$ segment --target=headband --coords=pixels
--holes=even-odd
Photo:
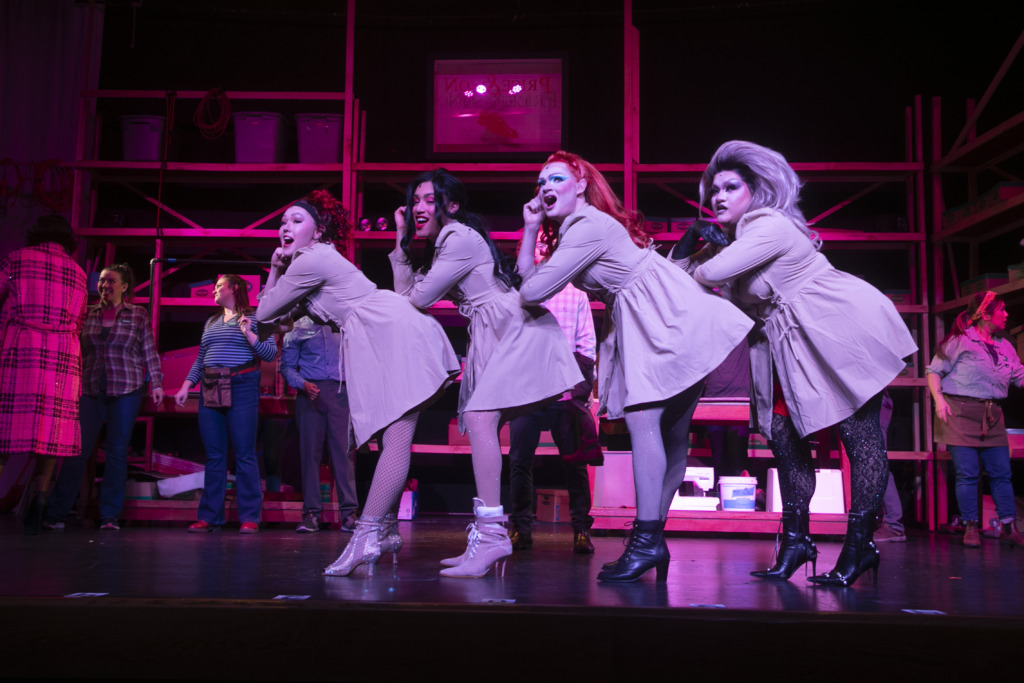
[[[980,319],[983,315],[988,306],[992,303],[996,296],[995,292],[988,290],[985,294],[975,313],[971,317],[971,322],[973,323]]]
[[[302,208],[308,212],[318,226],[325,226],[321,219],[318,211],[312,204],[305,200],[299,200],[290,205],[293,207],[297,207]]]

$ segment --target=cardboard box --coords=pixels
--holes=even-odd
[[[1002,273],[986,273],[966,281],[962,285],[960,294],[964,296],[986,291],[1005,284],[1009,283],[1009,278],[1008,274]]]
[[[906,365],[905,369],[900,372],[898,376],[901,377],[917,377],[916,359],[912,357],[906,361]]]
[[[568,491],[559,489],[536,489],[537,499],[537,517],[538,521],[555,523],[560,522],[569,522],[571,518],[569,507]]]
[[[674,217],[669,219],[669,227],[671,232],[687,232],[696,219],[692,217]]]
[[[645,218],[646,224],[646,228],[649,232],[656,233],[668,232],[669,228],[669,219],[665,217],[657,217],[649,216]]]
[[[908,304],[912,303],[911,299],[910,290],[885,290],[884,294],[888,298],[895,304]]]
[[[811,513],[825,513],[844,514],[846,510],[842,476],[842,471],[838,469],[816,469],[816,488],[809,507]],[[778,483],[778,472],[776,468],[769,468],[768,473],[768,480],[766,496],[767,512],[781,512],[782,508],[781,496]]]
[[[200,347],[198,346],[189,347],[168,351],[160,355],[161,366],[164,376],[162,384],[166,394],[173,396],[182,385],[197,357]],[[198,393],[198,388],[193,389]]]
[[[195,299],[213,299],[215,283],[213,280],[204,280],[202,281],[190,284],[190,298]]]
[[[418,492],[407,490],[402,493],[398,511],[398,520],[412,520],[417,516],[418,510]]]

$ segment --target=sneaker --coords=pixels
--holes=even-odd
[[[120,527],[117,518],[105,518],[100,521],[100,530],[106,530],[119,531]]]
[[[963,539],[963,545],[966,547],[980,547],[981,544],[977,521],[966,521]]]
[[[884,542],[902,543],[907,541],[905,534],[897,531],[888,525],[884,524],[874,533],[873,539],[875,543]]]
[[[249,521],[251,522],[242,522],[239,532],[243,534],[254,534],[258,532],[259,528],[258,523]]]
[[[297,532],[302,533],[311,533],[319,531],[319,520],[316,514],[309,513],[304,515],[302,521],[296,529]]]
[[[1016,527],[1015,523],[1009,523],[1002,526],[1001,532],[999,538],[1002,543],[1014,546],[1024,546],[1024,536]]]
[[[219,527],[205,521],[201,520],[190,525],[187,530],[190,533],[205,533],[219,530]]]
[[[65,522],[48,522],[44,520],[42,523],[42,529],[48,531],[65,531]]]
[[[356,528],[358,520],[358,515],[354,512],[348,515],[340,524],[340,531],[348,533],[353,532]]]

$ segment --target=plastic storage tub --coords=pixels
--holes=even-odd
[[[280,163],[284,161],[284,132],[283,117],[280,113],[266,112],[238,112],[233,114],[235,129],[235,163]]]
[[[339,162],[340,156],[342,117],[341,114],[317,113],[295,114],[297,135],[298,157],[300,163],[309,164],[330,164]]]
[[[162,116],[126,115],[119,117],[122,132],[123,152],[123,159],[127,161],[160,161],[163,157],[165,125],[166,118]]]

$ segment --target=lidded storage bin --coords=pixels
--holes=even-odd
[[[163,157],[164,136],[166,119],[162,116],[130,115],[124,115],[119,117],[122,132],[123,152],[123,160],[128,161],[160,161]]]
[[[338,163],[340,158],[342,116],[338,114],[322,113],[295,114],[297,135],[298,153],[299,162],[307,164],[325,164]]]
[[[237,112],[232,115],[235,127],[235,163],[280,163],[284,162],[285,132],[282,114],[271,112]]]

